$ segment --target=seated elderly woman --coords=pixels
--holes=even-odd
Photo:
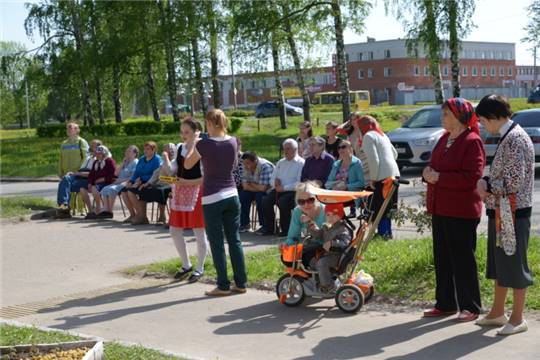
[[[117,166],[114,174],[117,178],[113,183],[103,188],[100,193],[103,201],[103,210],[96,216],[101,219],[113,219],[113,209],[116,198],[125,188],[125,186],[133,174],[137,165],[139,150],[137,146],[131,145],[126,149],[124,158],[122,164]]]
[[[319,186],[313,182],[302,182],[297,185],[295,191],[295,198],[297,206],[293,210],[290,225],[285,243],[292,246],[295,242],[300,242],[304,233],[307,233],[307,224],[312,223],[321,228],[325,221],[324,205],[319,202],[313,193],[313,189]],[[322,239],[314,239],[310,244],[306,244],[303,249],[303,254],[302,258],[304,265],[309,265],[311,258],[313,258],[317,249],[322,247]]]
[[[79,189],[84,202],[89,210],[88,214],[86,215],[85,219],[93,219],[97,218],[97,214],[100,213],[101,207],[101,200],[100,191],[106,186],[110,184],[114,181],[114,176],[116,164],[107,147],[101,145],[97,147],[95,154],[96,158],[88,175],[88,187]],[[93,207],[90,198],[89,193],[92,193],[95,203],[95,207]]]

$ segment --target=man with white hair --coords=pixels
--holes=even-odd
[[[302,170],[304,165],[304,159],[298,155],[298,144],[294,139],[288,138],[283,143],[284,158],[278,161],[270,181],[270,185],[272,189],[263,200],[263,207],[266,231],[260,235],[274,235],[275,221],[274,205],[278,206],[280,213],[280,236],[284,236],[288,233],[292,210],[295,206],[295,187],[300,182]]]

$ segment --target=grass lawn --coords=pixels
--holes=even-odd
[[[17,196],[13,197],[0,197],[0,218],[6,218],[17,217],[31,214],[32,212],[38,210],[46,210],[54,207],[55,206],[54,202],[44,198],[28,196]]]
[[[29,327],[20,327],[4,324],[0,324],[0,346],[8,346],[28,344],[43,344],[83,340],[82,338],[74,336],[58,331],[45,331]],[[104,351],[105,358],[110,359],[150,360],[177,360],[181,358],[164,354],[158,351],[138,346],[128,346],[113,342],[105,342]]]
[[[376,293],[396,299],[411,301],[434,301],[435,279],[432,253],[431,238],[426,238],[414,240],[402,240],[384,241],[377,238],[370,243],[361,267],[375,278]],[[250,252],[245,254],[249,281],[251,285],[262,283],[274,283],[284,272],[277,247],[257,252]],[[480,237],[476,254],[478,265],[481,290],[485,308],[491,303],[493,295],[493,281],[485,279],[486,255],[486,237]],[[124,273],[131,274],[143,270],[172,276],[177,270],[181,264],[178,258],[168,260],[126,269]],[[540,274],[540,237],[530,239],[528,261],[534,274]],[[527,309],[540,310],[540,286],[531,286],[527,296]],[[213,267],[211,258],[207,258],[205,269],[206,277],[215,278],[215,271]],[[196,263],[197,259],[193,258],[192,262]]]

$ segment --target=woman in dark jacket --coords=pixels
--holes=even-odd
[[[440,139],[434,149],[429,166],[424,169],[423,178],[428,184],[426,203],[428,212],[432,215],[433,248],[436,278],[436,304],[433,308],[424,312],[425,317],[447,316],[460,310],[457,320],[463,322],[475,320],[482,309],[475,256],[476,244],[476,231],[481,217],[482,203],[475,185],[482,175],[485,162],[485,154],[479,133],[476,114],[470,102],[461,98],[451,98],[442,105],[442,125],[447,131]]]

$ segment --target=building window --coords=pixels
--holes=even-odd
[[[369,54],[369,60],[373,60],[374,59],[374,55],[373,51],[370,51]]]
[[[487,76],[487,68],[486,66],[482,66],[482,76],[485,77]]]
[[[500,67],[499,70],[499,76],[504,77],[502,76],[506,76],[505,75],[504,67]]]
[[[481,59],[485,59],[486,57],[486,53],[487,52],[483,51],[481,53]]]
[[[391,75],[391,68],[387,67],[385,67],[384,70],[384,77],[390,77]]]
[[[373,78],[374,76],[374,70],[372,69],[368,69],[368,78]]]
[[[465,65],[462,69],[462,76],[464,76],[464,77],[468,76],[468,69]]]
[[[508,52],[507,55],[507,59],[510,60],[512,59],[512,52]]]
[[[476,76],[478,75],[478,71],[476,66],[475,66],[473,67],[472,68],[472,76]]]
[[[443,68],[443,76],[448,76],[449,70],[447,65],[446,64]]]
[[[363,69],[359,69],[358,72],[358,79],[364,79],[364,71]]]
[[[357,61],[363,61],[363,53],[361,52],[359,53],[357,53]]]
[[[503,60],[503,54],[500,50],[497,55],[497,59],[501,60],[502,58]]]
[[[424,76],[429,76],[429,68],[428,66],[424,66]]]
[[[263,79],[261,82],[261,87],[263,88],[267,88],[267,83],[266,79]]]
[[[490,51],[489,56],[490,54],[490,59],[494,59],[495,56],[494,51]]]
[[[420,75],[419,72],[420,72],[419,67],[418,65],[415,65],[413,69],[413,72],[414,76],[418,76]]]
[[[470,54],[469,55],[471,59],[475,59],[475,51],[470,51]]]
[[[385,51],[385,58],[389,58],[391,57],[390,50],[388,49],[386,50]]]
[[[496,75],[496,67],[494,66],[492,66],[490,70],[490,75],[491,77],[495,77]]]
[[[513,73],[512,67],[509,67],[508,70],[508,76],[512,76],[512,71]]]

